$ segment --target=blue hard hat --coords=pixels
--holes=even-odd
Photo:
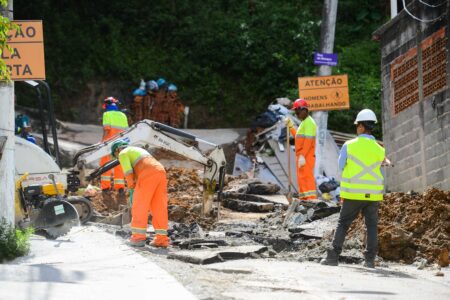
[[[157,81],[151,80],[147,82],[146,85],[147,90],[156,91],[158,90],[158,83],[156,82]]]
[[[168,91],[171,92],[176,92],[177,90],[177,86],[174,84],[170,84],[168,87]]]
[[[167,84],[166,83],[166,80],[164,78],[160,78],[157,80],[157,84],[160,89],[163,85]]]
[[[139,88],[137,90],[136,88],[133,92],[133,96],[144,96],[146,95],[146,91]]]

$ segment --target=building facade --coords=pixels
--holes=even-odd
[[[450,5],[448,0],[435,1],[432,6],[425,1],[413,0],[387,23],[374,33],[374,39],[380,42],[381,54],[382,103],[383,111],[383,138],[387,156],[394,163],[394,167],[387,170],[386,186],[388,191],[423,191],[432,186],[446,190],[450,189],[450,60],[449,17]]]

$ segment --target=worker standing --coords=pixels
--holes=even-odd
[[[109,97],[103,100],[103,108],[105,111],[102,118],[103,128],[103,136],[102,141],[104,142],[110,140],[114,136],[124,131],[128,128],[128,121],[127,117],[123,112],[119,111],[118,100],[112,97]],[[111,181],[113,181],[113,185],[114,189],[123,192],[125,185],[125,181],[123,172],[120,166],[118,166],[101,175],[101,189],[104,191],[110,190],[112,185]],[[100,163],[100,167],[112,160],[109,155],[101,158]]]
[[[354,219],[358,216],[361,211],[364,216],[367,232],[367,236],[366,249],[364,254],[365,258],[365,266],[371,268],[375,267],[375,259],[377,252],[378,242],[377,237],[378,211],[379,201],[383,201],[384,187],[384,177],[382,173],[381,166],[385,158],[385,149],[377,143],[371,133],[377,122],[376,114],[367,108],[359,112],[355,121],[357,134],[357,138],[347,141],[342,148],[339,157],[339,168],[343,170],[340,191],[340,195],[343,201],[337,227],[331,247],[327,252],[327,257],[320,262],[325,265],[337,266],[339,256],[341,252],[347,231]]]
[[[290,118],[286,118],[286,123],[292,135],[295,136],[295,143],[297,178],[300,194],[300,198],[304,200],[317,199],[315,180],[314,176],[315,156],[316,131],[317,127],[313,118],[309,116],[308,105],[306,101],[302,99],[297,99],[293,104],[292,110],[294,110],[298,118],[302,121],[297,131],[296,131],[293,123]]]
[[[129,244],[136,247],[141,247],[145,246],[147,226],[148,224],[148,213],[150,212],[152,216],[152,222],[156,235],[151,245],[157,247],[161,247],[165,248],[169,246],[169,240],[167,235],[168,223],[168,201],[166,173],[164,167],[144,149],[137,147],[129,146],[127,142],[119,140],[113,143],[111,150],[112,155],[118,158],[126,177],[128,188],[132,189],[132,218],[131,225],[132,235]]]

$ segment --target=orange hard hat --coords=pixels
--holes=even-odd
[[[307,110],[308,106],[307,102],[303,99],[298,99],[294,101],[292,108],[292,110],[300,109],[305,108],[306,108]]]

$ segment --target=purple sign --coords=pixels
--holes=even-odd
[[[338,63],[338,55],[336,54],[331,54],[314,52],[314,64],[317,65],[321,65],[336,66]]]

